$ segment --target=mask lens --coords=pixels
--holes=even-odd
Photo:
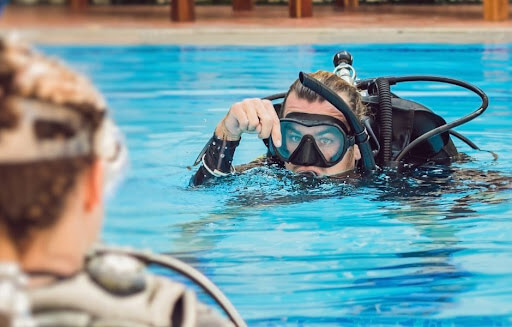
[[[319,123],[309,126],[303,122],[287,120],[281,120],[282,145],[278,148],[275,149],[281,157],[286,161],[297,150],[302,140],[306,135],[310,135],[314,139],[316,146],[327,162],[335,162],[339,161],[345,152],[346,135],[339,126],[328,124],[319,124]]]

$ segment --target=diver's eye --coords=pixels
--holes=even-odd
[[[289,142],[298,143],[302,138],[302,136],[298,134],[290,134],[288,137]]]
[[[330,145],[334,143],[334,140],[330,138],[324,137],[323,137],[318,140],[319,145],[325,146]]]

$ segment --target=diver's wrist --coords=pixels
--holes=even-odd
[[[231,141],[225,139],[221,139],[214,135],[207,144],[207,145],[201,153],[201,161],[205,170],[211,175],[215,177],[227,176],[235,172],[235,170],[232,163],[235,150],[239,144],[239,140]]]
[[[217,126],[215,130],[215,135],[218,139],[222,140],[231,141],[238,141],[241,139],[241,135],[232,134],[227,130],[222,121]]]

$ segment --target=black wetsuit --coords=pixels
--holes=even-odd
[[[218,138],[214,135],[209,141],[203,149],[196,160],[196,163],[202,163],[198,170],[191,179],[190,184],[194,186],[198,186],[213,178],[227,175],[233,172],[233,168],[232,161],[236,147],[239,145],[240,141],[227,141]]]

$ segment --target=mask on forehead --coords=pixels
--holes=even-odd
[[[117,127],[106,115],[106,111],[98,111],[93,113],[100,121],[99,126],[94,132],[85,126],[86,122],[79,112],[70,109],[62,106],[16,96],[5,98],[0,109],[8,108],[16,118],[16,124],[10,128],[0,130],[0,164],[17,164],[64,159],[71,159],[76,157],[93,155],[104,162],[105,175],[105,194],[109,195],[120,181],[125,169],[127,161],[127,150],[121,133]]]
[[[354,145],[354,137],[348,134],[347,127],[339,120],[330,116],[292,112],[280,119],[280,123],[282,138],[282,143],[280,147],[276,147],[272,139],[270,139],[269,146],[271,154],[276,156],[285,162],[289,162],[293,164],[302,166],[331,167],[340,162],[349,148]]]

